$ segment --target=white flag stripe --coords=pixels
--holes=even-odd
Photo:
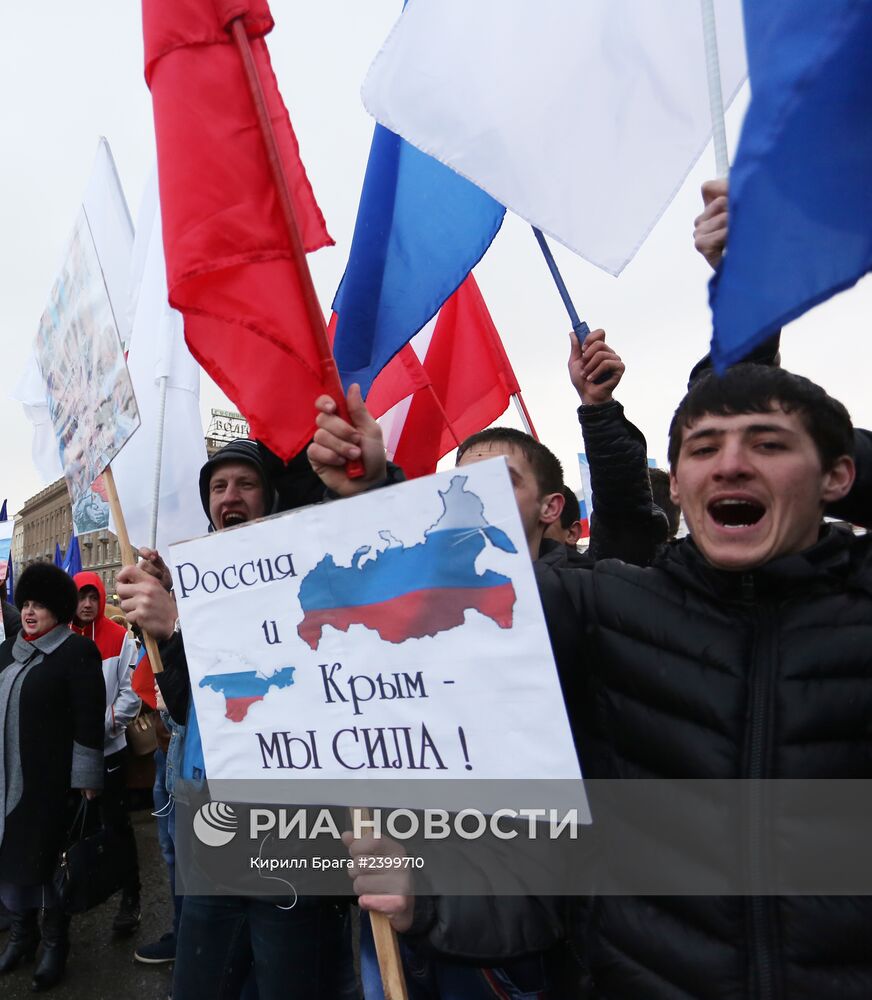
[[[481,187],[508,208],[593,263],[616,275],[628,264],[669,203],[712,136],[700,0],[546,0],[418,0],[408,5],[370,69],[362,91],[365,106],[378,121]],[[723,91],[729,103],[735,95],[746,73],[740,0],[716,0]]]
[[[393,460],[397,450],[414,394],[411,394],[400,401],[383,414],[378,421],[383,431],[386,452],[389,460]],[[423,366],[438,318],[438,312],[409,342]]]

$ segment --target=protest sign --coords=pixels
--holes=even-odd
[[[58,447],[60,460],[74,506],[91,492],[93,484],[140,423],[113,311],[86,216],[81,210],[72,235],[64,265],[52,288],[49,304],[41,318],[36,347],[37,362],[45,388],[51,422]]]
[[[578,779],[578,765],[522,528],[504,459],[496,459],[339,502],[318,505],[172,546],[175,590],[209,779],[371,778],[361,802],[377,805],[379,779]]]
[[[127,308],[128,286],[133,238],[133,228],[123,191],[108,142],[100,138],[94,163],[79,209],[85,216],[99,262],[99,269],[92,274],[94,296],[108,295],[125,356],[130,336],[130,316]],[[46,396],[45,382],[34,350],[29,357],[12,395],[24,405],[25,414],[33,425],[33,461],[46,484],[63,475]],[[77,535],[107,528],[109,521],[109,509],[105,486],[99,478],[90,489],[72,503],[73,526]],[[69,262],[62,258],[61,268],[65,269]]]

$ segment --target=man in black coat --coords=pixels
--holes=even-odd
[[[606,560],[590,571],[537,566],[543,604],[561,671],[585,676],[588,689],[567,707],[595,721],[601,753],[584,763],[587,776],[608,778],[799,779],[872,777],[872,758],[868,751],[872,695],[872,540],[821,525],[825,508],[847,496],[854,480],[853,431],[847,411],[816,385],[780,369],[744,364],[719,377],[708,373],[693,385],[672,419],[669,450],[672,496],[681,507],[691,536],[667,546],[648,569]],[[605,1000],[745,1000],[749,998],[852,1000],[872,996],[872,900],[856,897],[759,897],[605,896],[597,900],[586,942],[598,998]],[[736,847],[747,852],[753,878],[763,880],[774,867],[761,855],[762,815],[751,810],[745,830],[736,830]]]

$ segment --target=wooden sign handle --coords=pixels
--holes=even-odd
[[[397,934],[386,915],[378,912],[370,912],[370,918],[385,1000],[408,1000],[408,993],[402,966]],[[352,811],[359,814],[363,822],[372,819],[371,809],[359,808]]]
[[[136,558],[129,538],[112,471],[111,466],[107,466],[103,473],[103,477],[112,516],[119,543],[122,566],[136,565]],[[143,630],[143,637],[152,670],[154,674],[161,673],[163,669],[161,659],[155,638]]]

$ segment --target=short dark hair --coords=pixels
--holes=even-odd
[[[455,460],[459,463],[463,456],[469,449],[479,445],[504,444],[516,449],[524,455],[534,472],[540,492],[540,496],[561,492],[563,485],[563,470],[560,461],[548,448],[528,434],[513,428],[499,427],[492,427],[472,435],[459,444]]]
[[[568,531],[574,523],[580,520],[580,507],[578,499],[575,494],[568,486],[564,485],[562,491],[565,501],[560,517],[561,528]]]
[[[672,501],[670,489],[670,477],[666,471],[658,468],[649,468],[649,478],[654,502],[666,515],[668,526],[668,535],[670,539],[676,537],[680,524],[680,508]]]
[[[691,387],[675,411],[669,430],[669,466],[674,469],[678,461],[684,429],[705,414],[732,415],[770,412],[778,406],[788,413],[798,413],[818,452],[823,470],[828,472],[840,457],[854,454],[853,427],[849,413],[843,404],[829,396],[823,388],[803,377],[780,368],[751,364],[739,364],[720,375],[710,372],[699,378]]]

